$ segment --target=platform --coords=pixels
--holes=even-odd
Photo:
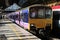
[[[7,19],[1,19],[0,22],[0,35],[5,35],[6,39],[7,40],[42,40],[29,32],[20,27],[14,23],[10,21]]]

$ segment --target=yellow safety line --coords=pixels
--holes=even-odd
[[[23,39],[21,38],[20,37],[16,31],[16,29],[17,28],[13,27],[13,25],[9,25],[10,27],[15,33],[18,38],[19,38],[21,39],[19,40]]]

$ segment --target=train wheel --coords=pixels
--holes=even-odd
[[[32,33],[36,35],[37,34],[36,29],[36,27],[35,26],[31,26],[30,30],[31,32]]]
[[[40,35],[44,35],[44,29],[39,29],[38,32]]]

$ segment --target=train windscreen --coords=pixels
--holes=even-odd
[[[50,8],[46,7],[31,7],[30,10],[30,18],[51,18],[52,10]]]

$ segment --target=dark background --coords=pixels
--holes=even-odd
[[[3,7],[3,9],[13,4],[13,3],[17,3],[18,5],[22,7],[26,7],[33,4],[47,4],[60,1],[60,0],[0,0],[0,7]],[[8,4],[8,5],[7,6],[7,4]]]

